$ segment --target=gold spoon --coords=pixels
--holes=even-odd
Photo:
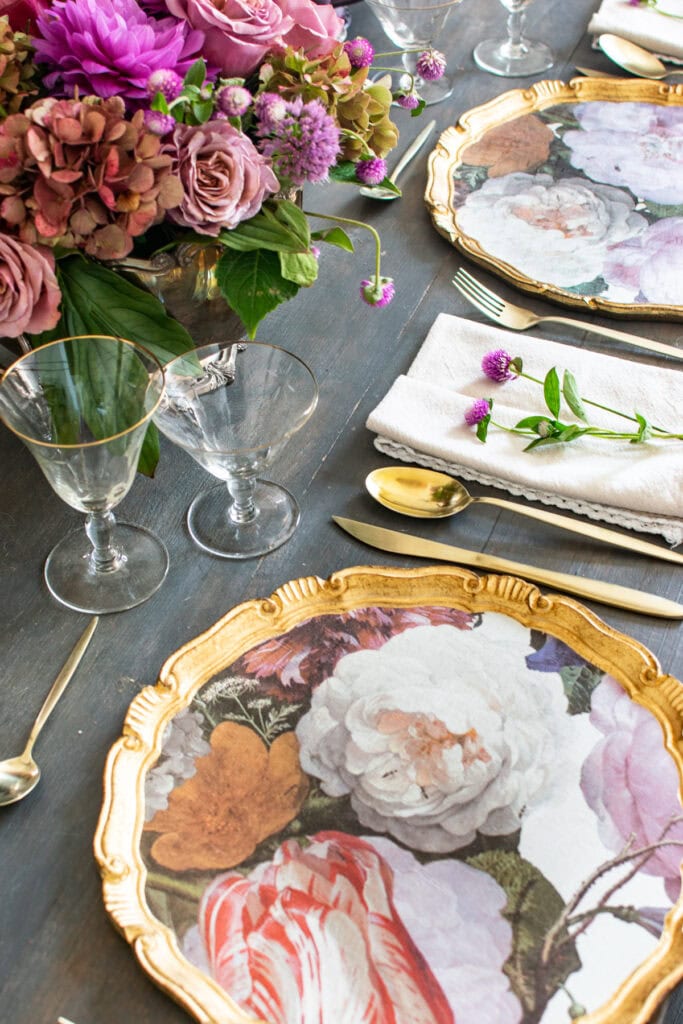
[[[22,755],[0,762],[0,806],[9,804],[19,801],[34,789],[40,778],[40,768],[32,758],[31,753],[35,741],[74,673],[89,643],[98,622],[98,617],[94,616],[91,620],[60,672],[48,694],[38,715]]]
[[[432,120],[423,129],[408,148],[389,177],[390,181],[395,184],[400,174],[417,154],[427,140],[436,124],[436,120]],[[400,191],[393,191],[380,185],[374,186],[364,186],[359,189],[360,194],[368,198],[389,201],[394,200],[400,197]]]
[[[630,41],[615,35],[607,33],[599,36],[598,45],[606,55],[615,63],[630,73],[639,77],[657,80],[673,75],[683,74],[683,70],[673,70],[669,68],[651,52]]]
[[[683,565],[683,554],[639,539],[625,536],[606,528],[547,511],[525,506],[503,499],[491,497],[472,497],[460,481],[446,474],[427,469],[400,465],[377,468],[366,477],[365,485],[370,495],[382,505],[399,514],[419,518],[444,518],[455,515],[476,503],[498,506],[563,529],[622,548]]]

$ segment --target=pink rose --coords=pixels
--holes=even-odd
[[[51,251],[42,247],[32,246],[4,234],[0,234],[0,334],[9,337],[16,337],[23,333],[38,333],[55,327],[60,318],[59,308],[61,293],[54,271],[55,261]]]
[[[663,730],[654,715],[633,701],[615,680],[607,675],[593,692],[590,721],[604,734],[584,762],[581,775],[581,788],[588,804],[597,816],[600,836],[607,847],[616,852],[625,846],[630,836],[634,835],[634,850],[664,839],[683,841],[683,822],[666,829],[671,818],[683,814],[678,796],[678,774],[672,758],[665,750]],[[667,893],[672,901],[677,898],[680,886],[680,866],[683,855],[683,846],[674,844],[658,848],[640,870],[663,878]]]
[[[235,870],[217,878],[204,893],[199,912],[199,928],[212,976],[246,1012],[274,1024],[319,1024],[320,1020],[365,1022],[369,1024],[454,1024],[454,1014],[431,969],[409,935],[394,905],[391,868],[368,841],[338,832],[320,832],[304,850],[294,839],[281,844],[272,861],[259,865],[247,877]]]
[[[283,37],[283,43],[296,49],[303,48],[309,56],[316,57],[328,54],[339,39],[344,25],[331,4],[317,4],[307,0],[278,0],[284,13],[293,19],[294,25]]]
[[[284,12],[281,5],[273,0],[225,0],[219,3],[215,0],[167,0],[167,6],[170,13],[188,22],[192,28],[203,31],[205,35],[203,54],[208,63],[217,65],[224,76],[246,76],[255,70],[267,52],[275,46],[294,25],[293,18]]]
[[[164,152],[171,152],[174,158],[173,172],[181,181],[184,197],[178,206],[167,213],[177,223],[194,229],[206,235],[217,236],[222,229],[230,229],[258,212],[266,196],[279,190],[279,183],[265,157],[258,152],[251,141],[225,121],[215,120],[199,126],[178,125],[174,131],[172,143],[164,147]]]

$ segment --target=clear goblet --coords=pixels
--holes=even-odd
[[[413,78],[416,91],[428,106],[449,97],[453,90],[453,79],[447,73],[438,80],[428,81],[419,76],[416,66],[420,50],[433,46],[438,50],[440,38],[451,10],[460,4],[463,0],[367,0],[367,6],[372,10],[388,38],[398,47],[415,51],[403,53],[402,60],[405,68]],[[409,78],[404,84],[409,85]]]
[[[224,483],[199,494],[189,507],[187,520],[191,537],[202,549],[220,557],[238,559],[254,557],[274,550],[291,536],[299,522],[299,508],[293,496],[281,486],[258,477],[291,436],[304,425],[316,407],[318,395],[316,380],[304,362],[284,349],[266,343],[225,341],[204,346],[165,365],[166,392],[154,418],[161,431],[173,442],[186,450],[201,466]]]
[[[534,0],[500,0],[501,4],[510,12],[507,21],[508,36],[504,39],[499,38],[482,40],[474,49],[473,56],[476,64],[484,70],[505,77],[527,76],[538,73],[551,67],[555,59],[553,52],[544,43],[527,39],[523,34],[526,9]]]
[[[86,514],[85,529],[68,534],[49,554],[43,571],[48,588],[58,601],[75,610],[98,614],[127,610],[150,597],[165,579],[169,560],[165,546],[153,533],[141,527],[116,522],[112,510],[131,489],[145,432],[164,391],[163,370],[153,355],[131,341],[105,336],[82,336],[55,341],[25,354],[8,368],[0,381],[0,417],[30,450],[55,492],[71,507]]]

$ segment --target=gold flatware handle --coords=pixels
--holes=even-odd
[[[434,541],[338,516],[333,516],[333,521],[348,533],[368,545],[389,552],[464,565],[476,568],[520,576],[580,597],[627,610],[664,618],[683,619],[683,605],[659,596],[614,584],[540,568]]]
[[[661,354],[670,356],[683,361],[683,350],[667,344],[599,325],[595,325],[589,322],[571,318],[551,315],[544,315],[541,319],[545,322],[557,323],[579,328],[587,332],[615,340]]]
[[[491,497],[477,497],[477,504],[486,504],[504,508],[533,519],[615,546],[670,562],[683,565],[683,554],[661,546],[633,537],[620,534],[615,531],[584,521],[575,521],[566,516],[521,505],[504,499]]]
[[[27,747],[29,753],[39,734],[67,686],[80,662],[89,644],[99,620],[98,616],[93,616],[73,649],[55,680],[40,710],[30,734]]]
[[[628,73],[624,72],[622,75],[618,75],[601,71],[597,69],[590,68],[577,65],[575,70],[586,77],[604,78],[611,79],[620,79],[629,78]]]

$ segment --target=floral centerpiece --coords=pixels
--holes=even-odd
[[[397,142],[398,132],[389,115],[392,101],[418,113],[423,105],[412,87],[392,93],[390,83],[369,80],[374,51],[367,39],[341,42],[343,23],[332,7],[305,0],[264,0],[256,6],[240,0],[25,0],[10,4],[0,21],[0,267],[3,283],[1,334],[37,343],[49,333],[63,335],[95,331],[122,334],[173,355],[187,339],[178,325],[170,330],[164,306],[121,274],[116,261],[149,255],[185,242],[218,247],[217,281],[222,294],[253,336],[263,316],[316,280],[320,241],[352,251],[352,243],[339,222],[312,229],[320,214],[305,214],[291,197],[306,182],[339,181],[386,185],[386,155]],[[375,307],[389,303],[394,283],[382,275],[376,232],[377,263],[361,286],[362,299]],[[441,54],[425,53],[422,70],[436,78],[444,72]]]
[[[370,81],[374,50],[365,38],[341,42],[344,24],[332,7],[302,0],[106,0],[8,0],[0,22],[0,333],[26,349],[58,337],[95,333],[123,336],[148,346],[163,362],[194,345],[187,331],[125,266],[183,246],[212,249],[217,287],[253,338],[261,318],[317,279],[320,242],[354,250],[342,223],[368,228],[375,240],[376,264],[360,285],[362,299],[380,308],[393,298],[394,283],[381,273],[379,236],[368,224],[303,211],[293,198],[305,183],[334,181],[387,185],[385,156],[397,142],[398,132],[389,115],[392,101],[418,114],[424,106],[412,85],[392,92],[391,79]],[[438,78],[446,65],[437,50],[422,55],[419,73]],[[147,449],[143,464],[152,469],[157,456]]]

